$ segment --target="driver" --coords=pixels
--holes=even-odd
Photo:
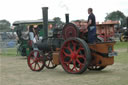
[[[88,28],[88,43],[92,44],[95,43],[96,39],[96,22],[95,15],[93,13],[93,9],[92,8],[88,8],[88,15],[89,13],[87,26]]]

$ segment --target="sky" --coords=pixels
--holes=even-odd
[[[65,21],[65,13],[69,13],[70,15],[70,21],[73,20],[79,19],[83,19],[87,20],[88,16],[88,15],[87,11],[89,7],[93,8],[93,11],[96,17],[96,21],[102,22],[103,21],[104,21],[106,15],[111,12],[114,11],[120,10],[121,11],[127,16],[128,16],[128,0],[0,0],[0,20],[5,19],[11,22],[12,24],[14,21],[21,20],[32,20],[41,19],[42,17],[42,7],[48,7],[49,19],[53,19],[55,17],[60,17],[62,21]]]

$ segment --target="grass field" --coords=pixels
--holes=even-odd
[[[116,43],[115,47],[114,45],[115,49],[128,49],[128,42],[116,42]]]
[[[16,55],[16,49],[13,48],[13,49],[10,48],[6,54],[0,54],[0,85],[128,85],[128,42],[117,42],[115,46],[115,50],[118,52],[118,56],[115,57],[115,61],[114,65],[110,66],[101,71],[90,71],[88,70],[82,74],[78,75],[69,74],[64,71],[61,66],[57,66],[57,68],[53,69],[50,70],[45,68],[45,69],[40,72],[35,72],[31,71],[27,65],[27,61],[25,57],[17,56]]]
[[[0,53],[1,56],[8,56],[9,57],[9,56],[12,57],[12,56],[17,56],[17,49],[16,48],[5,48],[5,51]],[[6,52],[5,52],[6,51]]]

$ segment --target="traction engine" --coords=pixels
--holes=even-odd
[[[99,41],[94,44],[89,44],[87,41],[86,32],[82,31],[80,31],[79,27],[78,27],[74,24],[69,22],[69,14],[66,14],[66,23],[61,31],[61,36],[63,37],[54,37],[54,35],[50,37],[48,37],[48,7],[44,7],[43,10],[44,34],[43,39],[38,41],[36,44],[37,48],[37,50],[33,50],[29,55],[27,61],[28,59],[28,65],[32,71],[40,71],[45,67],[49,69],[53,69],[54,68],[58,65],[61,65],[64,70],[69,73],[76,74],[82,73],[88,69],[91,70],[101,70],[108,66],[108,65],[112,65],[114,62],[114,56],[117,54],[114,51],[113,47],[115,43],[115,41],[107,41],[101,42]]]

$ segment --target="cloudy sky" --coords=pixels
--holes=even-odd
[[[111,13],[110,12],[119,10],[123,12],[127,17],[128,15],[128,0],[0,0],[0,20],[5,19],[10,21],[11,23],[17,20],[31,20],[38,19],[42,18],[42,9],[40,8],[47,6],[49,7],[49,19],[51,19],[55,17],[59,17],[63,20],[61,21],[65,21],[65,17],[64,15],[65,13],[69,13],[70,15],[70,20],[80,19],[84,19],[87,20],[88,15],[87,10],[89,7],[93,8],[95,16],[96,16],[96,20],[101,22],[105,20],[104,19],[107,13]]]

